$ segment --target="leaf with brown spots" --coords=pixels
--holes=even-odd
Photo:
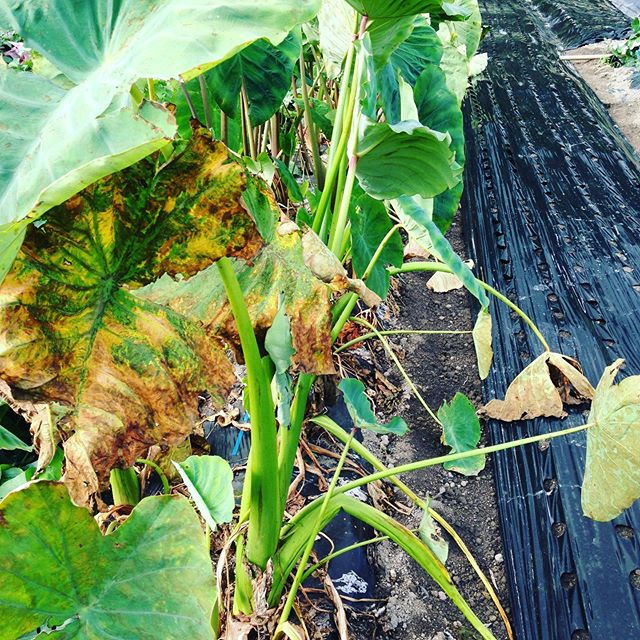
[[[511,383],[503,400],[496,399],[492,400],[480,410],[480,414],[484,417],[507,421],[525,420],[541,417],[566,417],[563,404],[579,404],[593,398],[594,392],[593,387],[581,371],[579,363],[573,359],[557,353],[545,352],[525,368]]]
[[[49,213],[44,227],[30,228],[20,254],[0,290],[0,378],[8,385],[14,408],[23,409],[44,403],[56,403],[65,415],[58,422],[66,454],[65,480],[75,501],[84,504],[97,492],[114,466],[130,465],[153,444],[169,447],[182,442],[198,420],[198,395],[207,390],[219,404],[234,381],[234,372],[214,331],[208,334],[196,319],[137,296],[135,291],[166,273],[179,277],[191,277],[225,254],[252,260],[264,244],[244,201],[245,177],[239,165],[228,160],[227,149],[198,131],[186,151],[158,174],[154,162],[147,160],[95,184]]]
[[[282,297],[286,314],[291,323],[292,342],[295,353],[292,358],[293,364],[302,371],[315,374],[331,374],[335,372],[330,346],[331,342],[330,332],[331,326],[330,288],[318,279],[305,263],[301,233],[288,222],[277,228],[272,241],[255,257],[253,265],[238,259],[232,263],[245,298],[250,317],[258,335],[262,337],[271,326],[278,311]],[[236,325],[217,268],[212,267],[188,280],[180,282],[167,276],[136,292],[137,297],[170,307],[180,313],[201,321],[209,334],[223,336],[235,349],[239,343]]]

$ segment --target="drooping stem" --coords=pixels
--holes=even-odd
[[[351,340],[349,342],[345,343],[335,350],[336,354],[344,351],[361,342],[368,340],[372,338],[377,338],[379,334],[384,336],[401,335],[468,335],[472,333],[472,331],[464,330],[383,330],[385,331],[369,332]]]
[[[357,479],[344,484],[337,488],[333,495],[342,494],[375,481],[381,480],[430,467],[473,457],[480,455],[485,455],[510,449],[516,447],[535,443],[577,433],[589,428],[594,425],[589,423],[584,425],[569,428],[559,431],[547,433],[489,446],[458,453],[441,456],[386,469]],[[318,508],[318,500],[315,500],[299,511],[285,526],[280,536],[282,536],[312,509]]]
[[[167,495],[171,492],[170,485],[166,475],[162,470],[158,464],[148,459],[139,458],[135,460],[137,464],[141,464],[150,467],[158,476],[162,484],[164,494]]]
[[[433,420],[440,425],[442,424],[433,410],[429,406],[396,356],[388,341],[374,326],[367,321],[361,318],[354,318],[353,321],[370,329],[382,343],[385,349],[405,380],[417,399]]]
[[[547,352],[551,350],[546,340],[531,318],[518,306],[494,288],[478,278],[475,278],[479,285],[489,293],[502,302],[524,320],[524,322],[528,325],[543,347]],[[393,275],[412,272],[436,272],[453,273],[452,269],[446,265],[434,262],[411,262],[403,265],[399,268],[388,268],[389,273]]]
[[[387,479],[407,496],[414,505],[423,510],[427,510],[433,519],[449,534],[465,556],[481,581],[492,599],[504,623],[509,639],[513,640],[513,632],[508,618],[496,592],[469,549],[452,525],[415,493],[412,489],[396,476],[391,476]],[[384,471],[386,467],[365,445],[354,439],[350,446],[354,452],[378,471]],[[338,424],[326,416],[318,416],[313,421],[344,444],[349,436]],[[332,556],[327,556],[322,562],[330,560]]]
[[[230,261],[224,256],[217,264],[237,326],[247,371],[247,391],[251,424],[252,447],[246,476],[251,479],[248,487],[250,494],[249,525],[246,550],[248,560],[264,570],[277,545],[279,524],[281,520],[278,475],[277,436],[275,414],[270,385],[260,354],[258,345],[240,286]]]

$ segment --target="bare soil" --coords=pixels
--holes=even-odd
[[[387,603],[377,608],[377,638],[388,640],[466,640],[477,637],[465,619],[432,580],[400,549],[387,541],[376,546],[372,553],[378,580],[378,596]],[[403,478],[419,495],[432,497],[431,505],[457,530],[494,586],[505,609],[509,613],[509,601],[503,562],[504,554],[500,534],[491,459],[478,477],[466,477],[435,467]],[[398,348],[398,357],[430,407],[434,410],[461,390],[478,406],[483,402],[471,335],[455,336],[410,335],[393,337],[392,341]],[[400,280],[399,311],[391,322],[399,329],[440,329],[471,330],[475,315],[469,295],[463,289],[439,295],[427,289],[428,274],[406,274]],[[393,409],[405,418],[410,427],[410,433],[402,438],[393,437],[365,436],[365,443],[389,466],[449,453],[440,442],[441,430],[412,395],[394,367],[390,365],[384,375],[403,390]],[[450,549],[447,567],[454,581],[476,613],[500,640],[507,636],[499,614],[479,579],[453,541],[449,539]],[[454,224],[448,235],[455,249],[462,255],[464,250],[459,223]],[[411,528],[417,528],[422,514],[416,508],[409,516],[392,513]]]
[[[640,155],[640,70],[625,66],[616,68],[601,61],[617,43],[610,40],[564,52],[564,56],[600,56],[596,60],[568,60],[590,86],[608,110],[613,119],[635,149]]]

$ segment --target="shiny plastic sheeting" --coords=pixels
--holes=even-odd
[[[481,0],[484,21],[493,27],[483,47],[490,55],[489,69],[472,90],[466,106],[467,168],[463,205],[469,257],[474,258],[481,277],[506,294],[534,319],[555,351],[578,357],[592,383],[597,382],[605,366],[620,356],[628,362],[623,375],[640,374],[640,161],[590,89],[558,57],[555,34],[528,0]],[[640,508],[637,504],[612,523],[596,523],[582,516],[580,497],[586,439],[582,433],[552,441],[546,446],[529,446],[496,454],[496,482],[515,627],[519,640],[632,640],[640,638],[640,597],[635,572],[640,566]],[[503,396],[511,379],[542,350],[532,333],[504,305],[493,305],[495,363],[485,387],[486,399]],[[541,420],[508,424],[490,423],[490,438],[496,443],[584,423],[586,413],[576,409],[565,421]],[[566,0],[562,4],[565,10],[579,3]],[[606,4],[590,0],[591,8]]]

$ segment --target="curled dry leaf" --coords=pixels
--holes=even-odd
[[[340,261],[326,246],[313,231],[308,229],[302,237],[303,252],[305,265],[313,272],[315,276],[324,282],[330,284],[336,291],[351,291],[358,294],[368,307],[374,307],[381,303],[381,298],[374,292],[370,290],[362,280],[349,278],[346,270]]]
[[[492,338],[492,319],[488,310],[481,309],[478,315],[472,334],[477,360],[479,375],[482,380],[485,380],[488,376],[493,359]]]
[[[610,521],[640,498],[640,376],[629,376],[616,385],[612,384],[624,361],[618,360],[606,369],[596,389],[588,422],[592,425],[587,432],[587,448],[585,472],[582,490],[582,505],[585,515],[597,521]]]
[[[564,404],[579,404],[594,398],[594,389],[582,372],[579,364],[576,360],[554,352],[545,352],[524,369],[514,380],[509,387],[504,400],[494,399],[481,409],[480,414],[484,417],[496,419],[508,422],[519,420],[525,420],[541,417],[565,417]]]
[[[427,287],[431,290],[437,293],[444,293],[463,288],[464,286],[463,282],[453,273],[437,272],[427,281]],[[471,259],[464,262],[471,269],[473,269],[474,263]]]

